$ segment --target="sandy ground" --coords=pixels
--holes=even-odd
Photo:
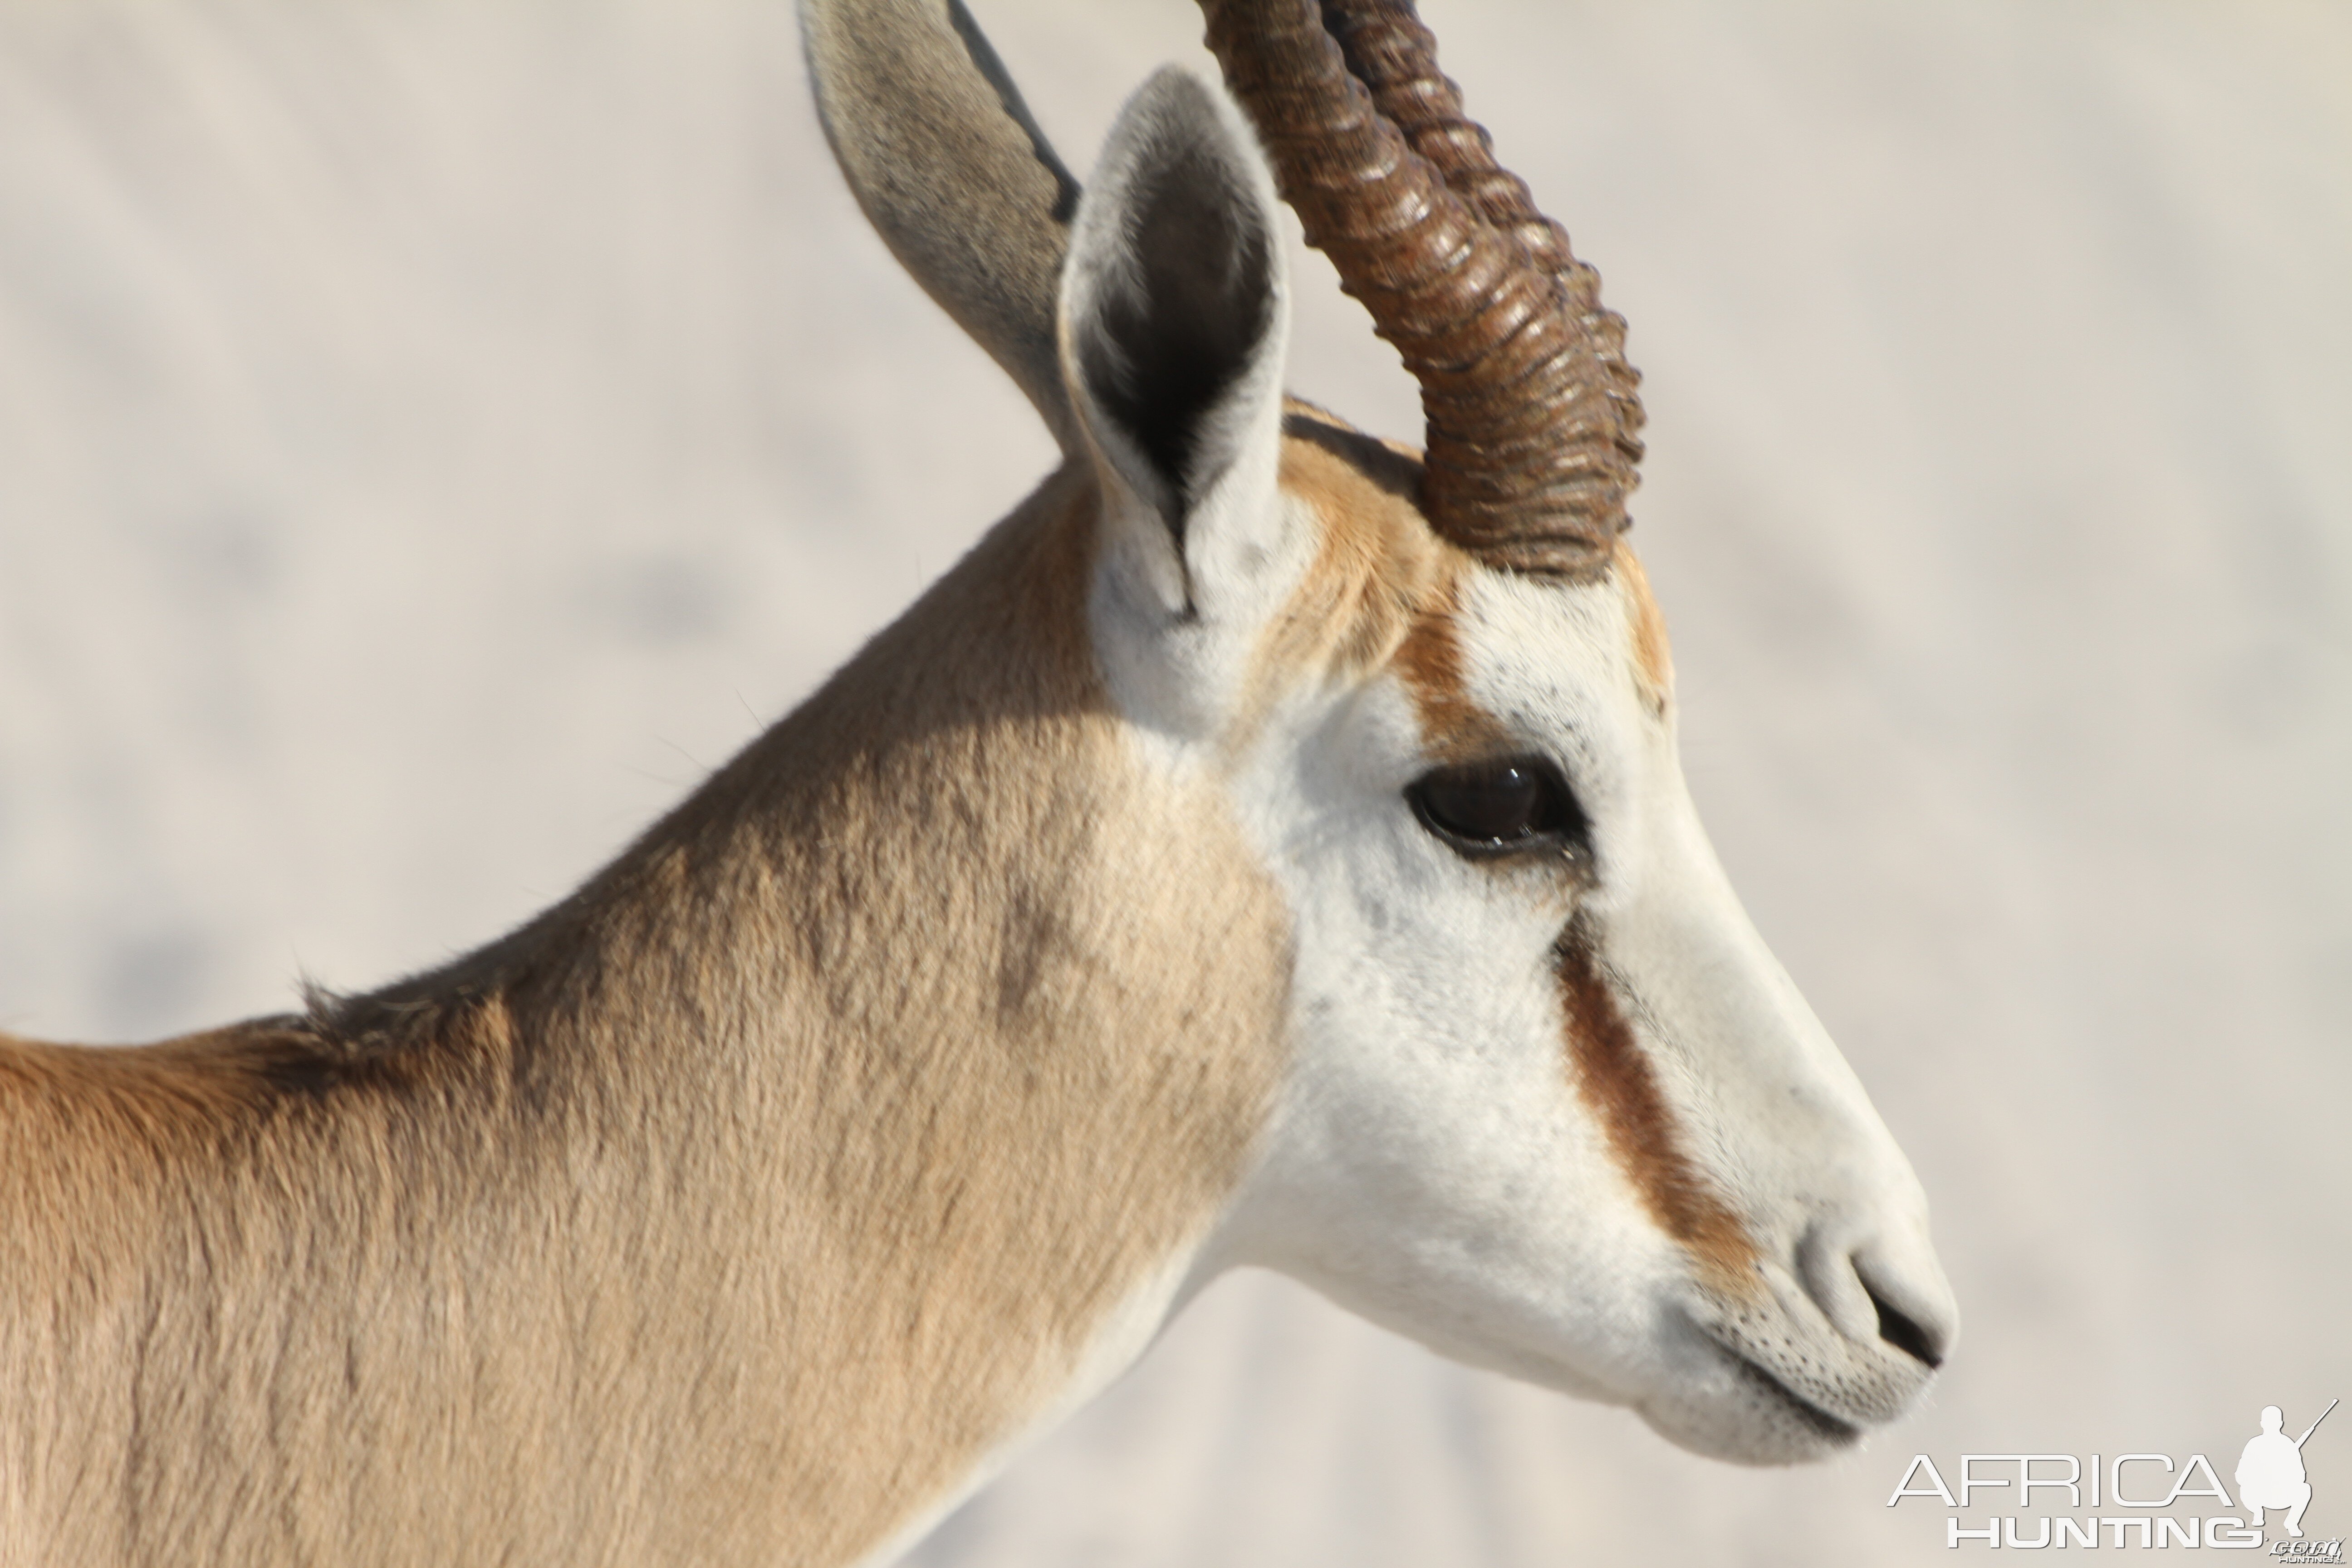
[[[1218,1286],[1129,1378],[952,1519],[914,1561],[947,1564],[1501,1565],[1675,1561],[1822,1565],[1948,1562],[1939,1503],[1885,1504],[1913,1452],[2210,1453],[2225,1478],[2265,1402],[2299,1426],[2352,1382],[2344,1323],[2352,1276],[2352,14],[2334,5],[2056,0],[1788,6],[1431,0],[1451,68],[1631,320],[1654,437],[1637,533],[1677,634],[1689,773],[1738,885],[1919,1166],[1967,1320],[1960,1352],[1928,1408],[1855,1458],[1808,1471],[1746,1472],[1683,1456],[1626,1415],[1455,1369],[1267,1277]],[[358,986],[486,939],[563,891],[892,616],[1044,470],[1049,447],[1019,399],[898,274],[841,192],[811,121],[787,5],[725,0],[6,0],[0,4],[0,1026],[54,1037],[125,1040],[287,1005],[297,973]],[[1065,154],[1083,169],[1121,94],[1161,58],[1204,58],[1177,0],[980,4]],[[1296,389],[1406,436],[1412,395],[1318,262],[1306,262]],[[2338,1415],[2308,1447],[2315,1534],[2352,1532],[2352,1419]]]

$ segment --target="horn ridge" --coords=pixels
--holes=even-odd
[[[1421,385],[1426,426],[1423,508],[1440,534],[1499,566],[1579,578],[1605,570],[1640,454],[1637,377],[1622,358],[1622,321],[1598,305],[1598,277],[1573,258],[1565,233],[1536,209],[1525,184],[1495,163],[1486,132],[1462,115],[1459,89],[1435,69],[1433,39],[1402,0],[1204,0],[1208,44],[1260,133],[1286,199]]]
[[[1596,341],[1621,416],[1617,439],[1632,461],[1643,455],[1637,432],[1645,421],[1638,398],[1639,372],[1624,359],[1625,322],[1621,315],[1599,304],[1599,272],[1574,256],[1565,228],[1537,207],[1528,184],[1495,161],[1491,134],[1466,116],[1460,85],[1437,68],[1434,36],[1412,9],[1411,0],[1321,0],[1324,16],[1352,73],[1367,85],[1376,107],[1487,222],[1519,242],[1530,259],[1559,280],[1572,310]]]

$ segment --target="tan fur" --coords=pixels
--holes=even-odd
[[[1467,698],[1462,654],[1453,623],[1459,584],[1473,563],[1463,552],[1435,536],[1418,510],[1421,457],[1409,447],[1369,436],[1312,404],[1292,397],[1287,402],[1280,482],[1284,493],[1312,510],[1321,527],[1318,553],[1286,612],[1262,645],[1255,689],[1271,695],[1303,679],[1356,679],[1391,667],[1412,691],[1432,757],[1462,761],[1489,752],[1506,741],[1502,724]],[[1666,626],[1637,554],[1621,535],[1612,559],[1612,577],[1627,601],[1635,675],[1644,703],[1662,717],[1671,701],[1673,677]]]
[[[1317,556],[1261,646],[1259,684],[1274,690],[1317,679],[1354,681],[1389,663],[1416,617],[1444,593],[1460,558],[1429,530],[1414,501],[1421,469],[1417,459],[1352,428],[1295,398],[1288,402],[1278,481],[1285,496],[1311,511],[1317,525]]]
[[[579,894],[493,948],[378,994],[132,1051],[0,1043],[0,1541],[53,1563],[849,1562],[884,1539],[1035,1413],[1119,1305],[1206,1223],[1239,1178],[1280,1079],[1288,931],[1276,894],[1211,793],[1146,775],[1127,751],[1085,637],[1097,499],[1068,471],[1051,480],[902,621]],[[1433,757],[1491,753],[1506,731],[1467,695],[1454,616],[1467,559],[1432,534],[1416,510],[1417,459],[1294,404],[1280,485],[1321,524],[1316,561],[1259,649],[1251,727],[1296,683],[1398,674],[1415,701]],[[1751,1276],[1748,1239],[1689,1162],[1604,981],[1563,942],[1562,1000],[1574,1079],[1653,1218],[1722,1282]],[[1632,552],[1619,548],[1638,680],[1661,712],[1672,685],[1663,626]]]
[[[46,1564],[846,1563],[872,1548],[1032,1415],[1118,1305],[1202,1226],[1239,1178],[1280,1076],[1288,932],[1275,893],[1211,793],[1146,775],[1125,748],[1084,639],[1095,499],[1066,470],[832,682],[579,893],[509,939],[432,975],[286,1018],[124,1052],[0,1044],[0,1557]]]
[[[1453,624],[1458,583],[1471,565],[1466,556],[1433,533],[1417,508],[1421,467],[1417,454],[1354,430],[1335,416],[1294,398],[1288,405],[1280,482],[1285,494],[1311,511],[1320,526],[1317,556],[1260,649],[1258,689],[1274,692],[1307,679],[1357,682],[1384,668],[1394,670],[1413,696],[1432,756],[1465,759],[1490,748],[1503,731],[1499,724],[1467,697]]]
[[[1633,630],[1634,667],[1644,700],[1662,718],[1671,703],[1674,680],[1670,649],[1664,617],[1652,593],[1646,573],[1632,545],[1621,535],[1613,551],[1612,573],[1626,596]]]

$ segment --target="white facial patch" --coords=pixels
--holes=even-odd
[[[1681,780],[1670,713],[1660,712],[1636,652],[1639,607],[1616,576],[1580,585],[1477,569],[1464,576],[1450,618],[1464,698],[1482,719],[1475,747],[1549,762],[1568,781],[1590,825],[1590,860],[1466,858],[1417,821],[1404,793],[1433,764],[1460,761],[1461,736],[1431,734],[1431,704],[1391,670],[1357,685],[1301,688],[1279,703],[1233,777],[1237,810],[1294,909],[1297,1065],[1262,1165],[1228,1229],[1235,1257],[1280,1268],[1446,1353],[1575,1392],[1635,1405],[1678,1441],[1736,1458],[1790,1458],[1837,1445],[1899,1409],[1927,1379],[1927,1366],[1887,1344],[1843,1247],[1864,1235],[1900,1252],[1909,1302],[1929,1321],[1949,1310],[1925,1242],[1917,1185],[1842,1060],[1754,932],[1717,867]],[[1799,1262],[1827,1236],[1836,1266]]]

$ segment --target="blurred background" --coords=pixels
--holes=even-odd
[[[1958,1353],[1927,1408],[1858,1455],[1816,1469],[1748,1472],[1682,1455],[1629,1416],[1454,1368],[1264,1275],[1214,1288],[1131,1375],[950,1520],[913,1561],[949,1565],[1516,1565],[1665,1560],[1820,1565],[1947,1562],[1940,1503],[1885,1504],[1914,1452],[2208,1453],[2226,1479],[2264,1403],[2300,1427],[2352,1384],[2352,12],[2336,5],[2143,0],[1811,0],[1805,5],[1428,0],[1449,69],[1629,318],[1652,422],[1636,534],[1675,633],[1689,775],[1737,885],[1920,1169],[1966,1320]],[[0,0],[0,1027],[54,1037],[126,1041],[289,1005],[298,976],[357,988],[488,939],[562,894],[881,626],[1045,471],[1051,448],[1019,396],[898,271],[843,192],[818,135],[782,0]],[[1164,58],[1210,65],[1181,0],[973,0],[1066,158],[1083,172],[1123,93]],[[1301,257],[1293,388],[1388,434],[1418,432],[1413,393],[1318,258]],[[2313,1534],[2352,1533],[2352,1419],[2339,1414],[2309,1444]]]

